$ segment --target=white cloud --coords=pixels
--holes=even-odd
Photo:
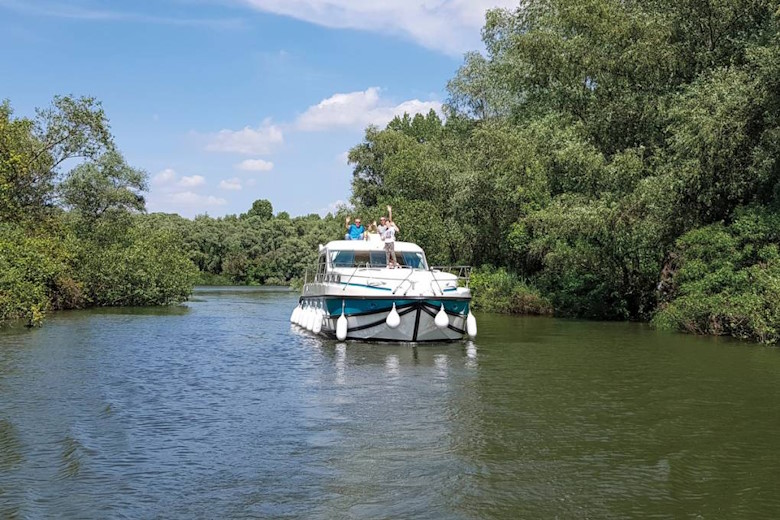
[[[163,191],[174,191],[178,187],[191,188],[204,185],[206,184],[206,180],[203,176],[197,175],[180,177],[174,169],[166,168],[152,177],[152,185]]]
[[[237,169],[245,171],[269,171],[273,169],[274,165],[272,162],[259,159],[247,159],[236,165],[235,166]]]
[[[480,30],[484,23],[485,10],[495,7],[515,8],[521,3],[517,0],[421,0],[414,2],[397,0],[241,0],[247,5],[258,10],[286,16],[327,27],[353,29],[402,35],[425,47],[450,54],[457,55],[480,46]]]
[[[349,151],[344,151],[336,156],[336,161],[344,165],[348,165],[349,163]]]
[[[219,187],[224,190],[233,191],[239,191],[243,189],[241,184],[240,179],[234,177],[234,178],[220,181]]]
[[[248,126],[240,130],[235,130],[224,129],[216,133],[209,135],[209,141],[206,146],[206,151],[236,153],[248,155],[265,155],[271,153],[273,149],[284,142],[282,128],[272,124],[270,118],[263,120],[261,125],[256,128]]]
[[[168,168],[161,171],[152,177],[152,184],[157,185],[169,184],[174,181],[177,177],[175,170]]]
[[[177,184],[182,187],[194,187],[204,185],[206,181],[204,177],[199,175],[192,176],[184,176],[179,180]]]
[[[220,206],[227,204],[227,199],[211,196],[202,195],[189,191],[174,193],[168,196],[167,200],[172,203],[181,205],[199,207],[197,208]]]
[[[432,109],[436,111],[441,111],[441,103],[437,101],[422,101],[415,99],[396,104],[381,98],[379,87],[371,87],[363,91],[359,91],[347,93],[337,93],[315,105],[311,106],[302,114],[298,118],[296,124],[298,129],[306,131],[316,131],[325,130],[337,127],[362,128],[370,124],[381,126],[386,125],[395,115],[425,113]]]

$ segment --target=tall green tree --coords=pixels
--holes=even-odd
[[[49,107],[37,110],[35,119],[15,118],[9,102],[0,105],[0,221],[17,222],[26,219],[40,218],[41,214],[56,204],[56,182],[62,173],[61,166],[68,159],[91,159],[114,147],[107,119],[100,104],[93,98],[86,97],[78,98],[57,96]]]

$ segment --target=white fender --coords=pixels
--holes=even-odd
[[[313,333],[318,334],[321,332],[323,319],[325,312],[321,309],[317,309],[315,312],[315,318],[312,330]]]
[[[339,341],[342,341],[346,339],[348,326],[346,317],[344,315],[343,310],[341,316],[338,318],[336,326],[336,336]]]
[[[397,328],[400,324],[401,319],[396,309],[395,303],[393,303],[392,309],[386,318],[386,322],[387,326],[393,329]]]
[[[449,324],[449,319],[442,303],[440,310],[435,317],[434,321],[435,325],[439,328],[446,328]]]
[[[305,328],[309,331],[312,331],[313,329],[315,318],[316,313],[315,309],[311,306],[310,305],[307,315],[307,319],[305,324]]]
[[[303,319],[305,315],[305,307],[302,303],[301,305],[298,314],[296,318],[296,324],[301,327],[303,323]]]
[[[304,305],[301,309],[301,314],[298,318],[298,325],[299,325],[305,329],[306,327],[306,319],[309,314],[309,307],[308,305]]]
[[[298,308],[300,307],[296,306],[292,312],[290,318],[290,322],[294,324],[297,316]]]
[[[477,333],[477,323],[476,319],[470,311],[466,321],[466,330],[468,335],[472,338],[476,337]]]

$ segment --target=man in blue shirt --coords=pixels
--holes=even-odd
[[[364,226],[362,226],[360,218],[356,218],[354,224],[350,224],[351,217],[346,217],[346,226],[347,232],[345,236],[345,240],[363,240],[365,237],[365,230]]]

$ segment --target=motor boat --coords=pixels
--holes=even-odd
[[[401,342],[455,341],[467,336],[474,337],[477,332],[476,320],[470,311],[471,294],[468,284],[470,268],[466,266],[429,267],[424,252],[418,245],[408,242],[395,242],[397,266],[387,266],[383,241],[375,240],[336,240],[320,246],[317,264],[307,271],[299,302],[291,316],[291,322],[316,334],[340,340],[346,339]]]

